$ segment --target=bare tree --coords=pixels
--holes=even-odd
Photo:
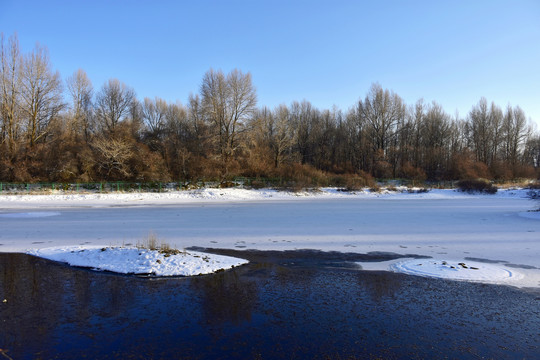
[[[109,79],[102,87],[100,91],[96,96],[96,116],[102,131],[106,131],[110,134],[114,133],[117,125],[129,115],[133,109],[133,103],[136,99],[135,96],[135,91],[122,82],[117,79]]]
[[[498,161],[498,156],[502,141],[502,128],[504,115],[500,107],[493,102],[492,101],[490,108],[489,117],[490,115],[490,126],[492,135],[491,144],[490,156],[489,163],[493,164]]]
[[[423,125],[425,121],[426,111],[426,106],[422,99],[416,102],[411,118],[410,125],[410,136],[411,134],[409,145],[411,149],[413,154],[412,159],[412,163],[414,167],[419,167],[423,155],[421,151],[422,129]]]
[[[156,97],[155,99],[145,98],[142,105],[142,118],[147,132],[159,137],[159,136],[163,131],[165,126],[165,122],[166,116],[168,109],[167,103],[162,99]]]
[[[450,119],[449,115],[445,113],[442,107],[434,101],[427,109],[421,129],[421,147],[423,154],[423,159],[422,166],[428,177],[435,179],[441,179],[446,168],[446,164],[450,161],[448,150],[448,144],[450,124]]]
[[[467,130],[471,146],[475,152],[476,156],[476,160],[482,162],[490,167],[496,164],[502,137],[503,113],[500,108],[493,103],[489,107],[486,98],[481,98],[477,105],[472,108],[468,116]]]
[[[367,125],[365,120],[361,115],[358,104],[349,110],[346,116],[348,138],[347,150],[348,156],[348,160],[353,168],[354,172],[367,171],[371,163],[368,159],[370,153],[372,153],[372,149],[367,136]]]
[[[238,135],[243,131],[246,120],[251,116],[255,109],[256,103],[256,91],[252,84],[250,73],[245,74],[236,69],[225,76],[222,71],[215,71],[211,69],[204,75],[201,87],[201,98],[204,116],[213,127],[217,145],[217,152],[221,158],[224,169],[226,175],[228,171],[228,164],[230,160],[234,155],[239,145]]]
[[[392,137],[396,135],[396,126],[399,120],[405,116],[405,107],[401,98],[396,94],[387,90],[383,90],[379,84],[373,84],[363,102],[359,101],[358,107],[361,115],[369,125],[373,140],[373,145],[376,150],[381,150],[384,154]]]
[[[180,177],[187,180],[192,174],[189,166],[193,153],[198,151],[199,142],[195,133],[194,127],[188,116],[188,110],[179,101],[176,104],[168,104],[165,115],[165,132],[164,149],[166,162],[170,173],[175,177]]]
[[[270,162],[274,168],[277,168],[283,163],[287,161],[290,157],[294,141],[294,133],[290,119],[289,109],[284,105],[280,105],[272,111],[265,107],[259,110],[250,123],[251,144],[253,149],[258,154],[253,154],[255,158],[261,160],[269,157],[266,162]]]
[[[279,105],[274,111],[274,120],[272,135],[272,146],[271,146],[274,162],[274,166],[278,167],[290,157],[291,149],[295,140],[290,121],[288,108],[284,105]]]
[[[319,116],[319,111],[313,107],[311,103],[305,100],[300,103],[295,101],[291,105],[289,108],[289,113],[291,124],[294,130],[295,148],[300,157],[300,160],[302,164],[312,163],[313,157],[313,126]]]
[[[15,148],[20,134],[21,123],[20,122],[20,104],[21,58],[18,39],[16,34],[10,37],[6,48],[4,42],[3,32],[0,36],[0,84],[1,88],[0,99],[0,117],[1,123],[0,144],[7,143],[8,156],[12,156],[15,152]]]
[[[528,135],[525,115],[523,111],[520,107],[513,108],[509,105],[504,116],[502,130],[504,159],[514,166],[518,163],[519,151]]]
[[[72,99],[71,109],[73,122],[72,126],[74,131],[83,135],[85,140],[88,141],[90,135],[93,130],[92,117],[92,106],[93,88],[92,83],[84,70],[78,69],[73,75],[67,78],[66,82],[69,93]]]
[[[473,107],[469,113],[468,122],[469,126],[468,129],[470,138],[476,154],[476,160],[486,163],[487,165],[490,153],[491,130],[489,125],[489,112],[486,98],[482,98],[477,105]]]
[[[532,166],[536,169],[540,169],[540,136],[537,132],[533,135],[529,136],[525,144],[525,147],[523,153],[524,160],[531,166]]]
[[[318,112],[318,116],[314,118],[313,130],[311,136],[311,140],[313,144],[313,163],[315,167],[326,171],[330,171],[336,166],[335,159],[335,152],[337,147],[335,142],[339,112],[334,111],[324,110]]]
[[[37,141],[47,135],[49,122],[54,119],[65,106],[62,97],[62,84],[59,72],[53,72],[51,66],[47,49],[37,44],[33,52],[24,57],[21,84],[22,91],[21,95],[23,112],[26,119],[26,131],[28,144],[30,148],[34,147]]]
[[[99,137],[94,139],[92,143],[92,148],[96,156],[95,161],[98,173],[100,173],[104,179],[110,179],[115,180],[129,178],[132,174],[128,162],[133,155],[133,150],[130,142],[125,139],[119,138],[120,139]]]

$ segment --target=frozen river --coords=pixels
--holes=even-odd
[[[74,245],[123,245],[140,243],[151,232],[163,241],[180,248],[196,247],[211,248],[277,250],[311,249],[361,253],[380,252],[421,255],[450,260],[487,260],[506,264],[532,274],[523,286],[539,286],[537,274],[540,263],[540,220],[528,217],[527,211],[539,205],[521,195],[469,196],[434,191],[429,197],[418,194],[403,194],[398,196],[366,197],[358,196],[324,197],[319,196],[273,199],[203,199],[192,201],[146,198],[140,194],[135,200],[116,198],[102,202],[94,200],[61,201],[53,197],[43,197],[41,201],[0,201],[0,252],[20,252],[32,248]]]

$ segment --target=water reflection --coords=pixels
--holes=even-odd
[[[540,358],[538,339],[540,324],[540,306],[536,295],[505,287],[418,278],[399,274],[357,271],[349,262],[354,259],[323,253],[290,252],[281,257],[275,252],[226,252],[231,255],[248,258],[249,265],[213,275],[190,278],[153,279],[122,276],[73,268],[20,254],[0,254],[0,300],[7,299],[0,306],[0,349],[8,349],[12,359],[79,359],[83,356],[98,359],[151,358],[222,359],[358,358]]]
[[[402,289],[404,283],[401,275],[387,272],[367,272],[362,276],[356,278],[361,289],[369,294],[372,300],[376,302],[380,302],[386,298],[394,298],[396,294],[400,294],[403,290]]]
[[[229,272],[221,272],[212,276],[196,277],[190,283],[195,296],[202,304],[204,321],[209,324],[216,324],[228,322],[237,325],[245,321],[251,321],[253,312],[257,299],[257,285],[255,280],[247,279],[239,275],[238,271],[231,271]]]

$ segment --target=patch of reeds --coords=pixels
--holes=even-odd
[[[166,257],[173,255],[184,254],[187,252],[180,250],[173,247],[168,243],[158,238],[154,232],[150,231],[147,236],[137,243],[136,247],[139,249],[145,249],[154,251],[158,251]]]

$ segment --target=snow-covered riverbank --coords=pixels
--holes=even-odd
[[[502,198],[526,198],[528,190],[520,189],[501,190],[496,195],[481,195],[468,193],[450,189],[433,189],[427,192],[417,188],[408,189],[403,187],[399,188],[395,191],[383,190],[375,192],[368,189],[352,192],[341,191],[336,188],[323,188],[311,191],[292,192],[269,189],[253,190],[236,188],[222,189],[216,189],[212,188],[158,193],[121,192],[109,193],[66,193],[59,191],[45,195],[20,194],[14,195],[0,194],[0,211],[21,209],[48,208],[108,207],[117,207],[191,204],[245,202],[301,200],[328,199],[357,199],[361,200],[374,199],[468,199],[481,197]]]

